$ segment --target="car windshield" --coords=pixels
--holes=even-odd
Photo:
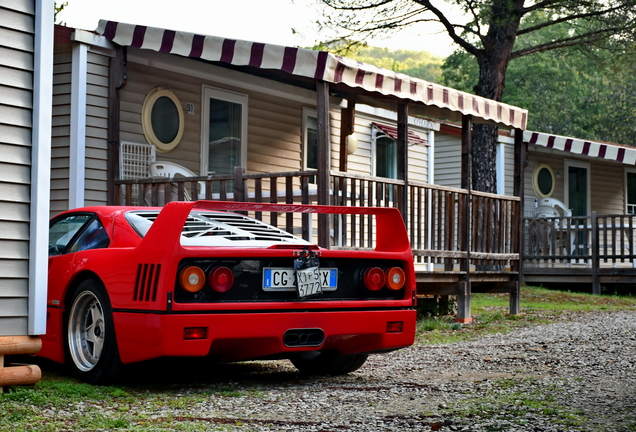
[[[289,244],[308,245],[312,244],[285,231],[253,218],[234,213],[215,211],[192,211],[186,221],[181,234],[181,246],[221,246],[244,247],[267,247],[277,244]],[[126,212],[126,218],[133,228],[138,232],[140,236],[144,237],[159,214],[159,210],[149,211],[138,210]]]

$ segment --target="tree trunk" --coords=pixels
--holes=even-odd
[[[477,95],[498,101],[502,101],[502,95],[505,84],[505,77],[507,68],[522,14],[524,0],[494,0],[492,8],[492,16],[487,35],[483,39],[483,48],[477,56],[480,70],[479,81],[474,91]],[[473,166],[472,175],[472,186],[474,190],[496,193],[496,146],[498,130],[496,126],[480,124],[475,124],[473,130],[472,162]]]

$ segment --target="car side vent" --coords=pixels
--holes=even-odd
[[[136,278],[133,301],[155,301],[156,299],[160,274],[161,268],[161,264],[139,264]]]

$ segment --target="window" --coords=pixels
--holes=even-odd
[[[555,176],[551,167],[544,163],[539,163],[535,168],[533,174],[533,188],[537,197],[542,198],[548,198],[553,195],[555,187]]]
[[[318,142],[317,137],[318,133],[317,118],[317,114],[315,110],[308,109],[304,108],[303,113],[303,170],[318,170]],[[316,182],[316,176],[311,176],[308,181],[312,184]]]
[[[392,138],[374,126],[373,131],[373,176],[397,179],[397,144],[396,140]]]
[[[103,226],[97,217],[92,214],[84,213],[64,216],[52,222],[49,229],[49,256],[76,252],[91,249],[106,248],[109,244],[110,240]]]
[[[625,210],[627,214],[636,214],[636,170],[632,169],[625,169],[625,196],[626,208]]]
[[[154,145],[159,152],[168,152],[174,149],[178,144],[183,136],[184,126],[184,119],[183,110],[180,102],[174,93],[168,89],[154,88],[146,97],[142,109],[142,127],[148,143]]]
[[[201,174],[206,175],[228,175],[233,173],[234,167],[239,166],[246,166],[247,122],[247,108],[248,100],[247,95],[240,94],[204,86],[203,93],[203,126],[201,156]]]

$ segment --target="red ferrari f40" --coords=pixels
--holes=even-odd
[[[401,215],[396,209],[239,203],[202,201],[169,203],[164,208],[100,206],[75,209],[56,216],[50,221],[47,328],[39,355],[70,366],[81,379],[91,383],[108,383],[117,377],[123,365],[166,356],[196,356],[218,361],[266,359],[289,359],[302,372],[314,374],[345,374],[361,367],[370,353],[386,352],[412,345],[415,334],[415,284],[412,252]],[[365,249],[322,248],[246,214],[250,212],[353,214],[370,219],[373,247]],[[331,217],[332,225],[342,219]]]

